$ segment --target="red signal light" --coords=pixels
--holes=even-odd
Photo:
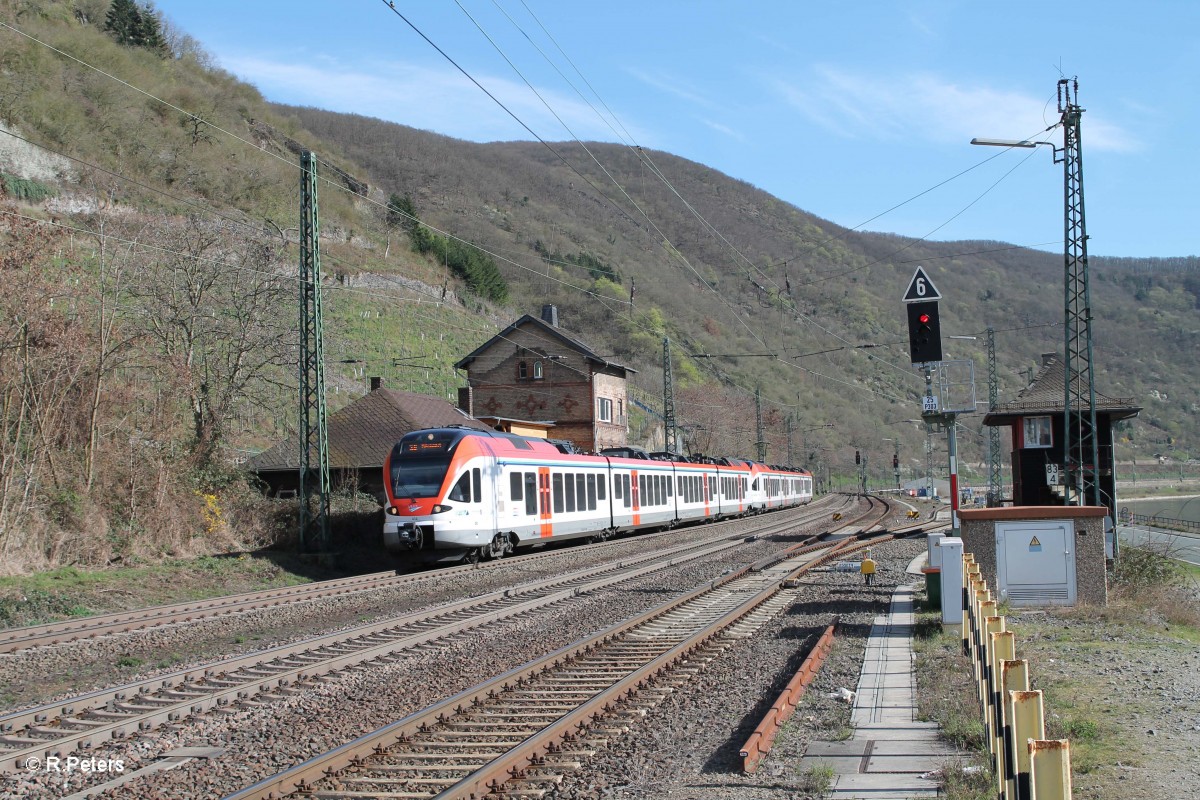
[[[927,324],[930,319],[930,314],[924,313],[919,315],[918,319],[921,324]]]

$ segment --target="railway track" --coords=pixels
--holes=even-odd
[[[168,625],[188,624],[233,614],[272,608],[315,600],[346,596],[407,585],[480,569],[497,569],[512,563],[533,563],[552,556],[559,550],[524,554],[509,559],[448,567],[428,572],[401,574],[391,571],[218,597],[206,600],[156,606],[127,612],[118,612],[24,627],[0,630],[0,655],[32,647],[63,644],[110,635],[140,631]],[[666,531],[639,535],[641,539],[651,542],[676,532]],[[746,520],[728,520],[715,525],[735,525]],[[613,542],[589,545],[594,548],[612,547]],[[841,508],[849,505],[849,496],[842,496]],[[818,517],[831,509],[812,509]]]
[[[535,613],[570,601],[579,594],[634,579],[654,571],[737,547],[745,540],[747,523],[756,524],[758,538],[794,528],[806,514],[782,514],[739,521],[738,530],[719,532],[705,544],[689,543],[611,565],[601,566],[444,605],[428,611],[374,623],[341,632],[79,696],[0,717],[0,768],[18,770],[27,758],[61,755],[109,740],[146,731],[159,725],[180,722],[215,708],[264,703],[299,691],[330,673],[371,662],[385,662],[414,647],[450,637],[495,620]]]
[[[229,796],[226,800],[270,800],[295,793],[321,798],[382,797],[415,798],[539,797],[609,738],[620,734],[677,686],[689,680],[735,636],[746,636],[791,602],[792,586],[801,573],[873,542],[848,540],[796,547],[767,563],[757,564],[643,614],[477,686]]]

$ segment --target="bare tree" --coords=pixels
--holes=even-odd
[[[162,359],[155,367],[163,380],[180,385],[187,400],[192,427],[192,451],[197,467],[211,466],[237,409],[246,404],[276,412],[268,407],[275,388],[285,382],[284,366],[295,363],[297,336],[291,323],[295,297],[293,286],[278,268],[276,242],[239,235],[233,224],[189,217],[181,222],[169,222],[161,239],[162,248],[143,264],[137,278],[130,281],[128,293],[139,309],[145,330]]]

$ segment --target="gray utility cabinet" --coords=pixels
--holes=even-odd
[[[995,525],[997,588],[1001,600],[1017,606],[1075,605],[1077,592],[1075,540],[1073,520],[997,521]]]

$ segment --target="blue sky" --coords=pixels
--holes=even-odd
[[[1060,252],[1063,227],[1063,174],[1047,148],[1008,151],[969,145],[971,137],[1029,139],[1057,121],[1056,82],[1061,76],[1079,78],[1086,210],[1091,255],[1172,256],[1200,254],[1200,159],[1193,134],[1200,130],[1200,2],[1185,0],[1000,4],[972,2],[629,0],[395,0],[395,8],[546,141],[604,140],[669,151],[753,184],[811,213],[852,228],[974,166],[970,172],[866,224],[864,229],[942,240],[999,240]],[[531,139],[531,135],[380,0],[156,0],[169,20],[200,41],[222,67],[257,86],[271,100],[368,115],[472,141]],[[1046,135],[1061,146],[1061,129]]]

